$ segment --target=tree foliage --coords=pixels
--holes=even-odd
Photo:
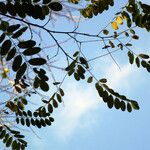
[[[62,85],[66,77],[72,77],[77,81],[84,80],[88,83],[95,84],[95,87],[100,97],[108,107],[130,112],[139,109],[138,101],[130,99],[111,88],[107,83],[107,79],[94,77],[90,65],[90,61],[102,57],[102,55],[92,59],[87,58],[82,51],[82,44],[93,40],[101,41],[103,45],[103,49],[107,51],[106,55],[110,55],[114,62],[118,65],[111,53],[121,50],[126,49],[130,64],[136,64],[137,67],[143,67],[150,73],[150,64],[149,55],[141,53],[137,55],[132,49],[132,42],[123,42],[120,37],[123,36],[130,41],[139,39],[139,37],[136,33],[136,28],[143,28],[150,32],[150,6],[134,0],[129,0],[127,4],[117,13],[110,23],[97,34],[77,32],[78,26],[72,31],[58,31],[49,29],[47,25],[53,20],[53,16],[65,17],[68,18],[67,13],[71,13],[75,6],[81,6],[80,3],[84,4],[84,7],[77,9],[77,12],[84,18],[91,18],[104,13],[112,7],[114,6],[114,0],[91,0],[87,1],[73,0],[68,0],[68,2],[48,0],[7,0],[0,3],[0,62],[1,72],[0,91],[4,96],[3,102],[0,102],[0,139],[2,140],[6,147],[10,147],[13,149],[25,149],[27,146],[27,141],[24,140],[24,136],[18,129],[14,129],[14,124],[16,124],[28,127],[33,126],[39,128],[51,125],[54,120],[52,116],[54,109],[58,107],[59,103],[62,103],[65,92],[62,88]],[[55,43],[57,48],[56,54],[50,58],[44,48],[40,47],[42,44],[42,38],[40,32],[46,32]],[[63,47],[55,35],[67,36],[77,45],[79,50],[75,51],[73,55],[70,55]],[[35,94],[40,96],[42,104],[33,110],[28,107],[29,101]],[[63,69],[59,66],[53,66],[53,60],[61,52],[61,58],[67,62]],[[66,73],[62,81],[57,81],[51,68],[54,68]],[[82,41],[77,37],[79,36],[88,38],[88,41]],[[123,24],[125,27],[124,31],[119,32],[118,30]],[[56,87],[54,92],[50,93],[51,86]],[[52,84],[49,79],[49,75],[50,73],[53,81]],[[46,23],[42,26],[39,20],[44,22],[46,19]],[[44,92],[49,92],[49,96],[45,95]],[[109,33],[112,29],[113,34]],[[72,14],[70,18],[74,18]],[[13,119],[9,118],[13,115]],[[40,39],[40,42],[36,42]]]

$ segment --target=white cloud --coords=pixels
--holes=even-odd
[[[64,101],[64,105],[65,105],[60,111],[55,118],[56,118],[55,123],[54,129],[58,137],[62,140],[64,140],[72,137],[77,130],[85,130],[90,129],[91,124],[95,123],[97,122],[96,118],[92,117],[96,115],[96,111],[100,109],[101,104],[100,105],[101,102],[94,87],[91,87],[87,85],[84,88],[81,84],[76,82],[77,81],[73,81],[69,83],[68,83],[66,87],[64,87],[66,94]],[[134,73],[133,69],[130,64],[122,66],[120,71],[115,65],[111,65],[110,67],[106,67],[104,71],[108,79],[110,87],[112,85],[113,88],[119,88],[119,90],[122,86],[127,88],[130,86],[128,78]],[[101,117],[102,121],[103,116],[101,113]]]
[[[64,101],[65,101],[64,104],[65,105],[62,109],[61,107],[61,113],[55,117],[57,118],[55,122],[55,128],[57,132],[57,135],[64,140],[72,135],[76,129],[84,129],[90,125],[94,120],[92,122],[92,117],[91,113],[95,110],[100,106],[100,100],[98,99],[96,99],[96,92],[94,88],[93,89],[88,87],[84,88],[76,82],[71,82],[71,85],[69,82],[68,84],[65,88],[66,94]],[[89,121],[90,119],[90,123]]]
[[[117,69],[115,65],[113,65],[108,68],[106,68],[105,73],[107,77],[109,85],[112,85],[113,88],[118,88],[116,89],[123,87],[121,86],[127,87],[129,88],[130,86],[129,77],[136,72],[133,71],[135,71],[135,67],[134,69],[130,64],[126,64],[126,65],[121,66],[121,70],[118,69],[118,67]]]

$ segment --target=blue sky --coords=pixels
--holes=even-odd
[[[119,64],[120,64],[121,70],[118,69],[109,56],[100,59],[92,63],[94,72],[98,72],[96,76],[106,77],[110,86],[121,93],[126,95],[131,98],[138,100],[141,109],[138,111],[133,111],[132,113],[124,112],[113,109],[109,110],[99,97],[93,85],[88,85],[84,82],[78,83],[72,79],[66,81],[63,87],[66,92],[64,99],[64,104],[60,105],[58,109],[56,110],[54,115],[55,121],[51,127],[47,127],[40,130],[33,128],[40,138],[37,138],[30,130],[25,132],[28,142],[28,146],[27,150],[66,150],[139,150],[150,150],[150,141],[149,143],[150,135],[150,119],[149,115],[150,111],[149,107],[150,105],[150,91],[149,93],[150,85],[150,74],[143,69],[139,69],[134,65],[129,65],[126,53],[118,52],[113,55]],[[81,21],[81,31],[83,30],[93,32],[104,26],[110,19],[111,15],[115,14],[116,10],[112,9],[110,12],[106,12],[103,16],[98,16],[89,21]],[[140,37],[139,41],[135,42],[133,47],[137,53],[140,52],[144,52],[150,55],[150,35],[144,30],[140,29],[138,33]],[[93,55],[97,55],[97,51],[101,47],[93,44],[84,47],[87,56],[91,56],[92,51]],[[64,22],[60,19],[56,24],[55,28],[60,27],[66,29],[70,26],[72,26],[72,23]],[[126,0],[123,0],[115,7],[119,9]],[[144,2],[150,4],[150,0],[141,0]],[[68,50],[74,48],[72,45],[68,45]]]
[[[146,150],[150,149],[150,142],[149,144],[150,132],[149,128],[150,126],[149,109],[150,103],[149,99],[150,95],[149,88],[150,90],[150,81],[149,74],[143,69],[137,69],[135,65],[131,65],[128,63],[126,55],[119,52],[114,54],[114,56],[119,63],[121,67],[121,71],[118,69],[109,57],[103,58],[98,61],[93,63],[95,70],[99,70],[101,75],[107,78],[110,85],[121,93],[125,94],[131,98],[137,99],[140,105],[141,109],[138,111],[134,111],[131,113],[118,111],[114,109],[109,110],[98,96],[93,86],[88,86],[84,83],[78,83],[74,80],[68,81],[64,86],[66,93],[64,100],[64,105],[59,107],[59,108],[55,113],[55,121],[50,128],[45,128],[41,130],[36,130],[36,132],[40,137],[42,139],[38,139],[34,134],[30,133],[31,138],[29,138],[29,147],[26,149],[49,150],[47,149],[58,150],[97,150],[101,149],[106,150]],[[95,17],[94,19],[81,23],[81,29],[88,31],[92,31],[96,30],[105,24],[110,18],[110,14],[114,14],[113,9],[111,12],[107,12],[102,16]],[[140,41],[134,43],[134,47],[135,51],[139,52],[143,52],[150,53],[149,49],[150,45],[149,38],[150,40],[150,35],[143,30],[139,30],[138,33],[140,37]],[[88,46],[88,50],[98,49],[97,45],[91,44],[91,46]],[[125,1],[121,1],[123,2],[116,6],[118,9]],[[58,22],[58,27],[62,25],[62,21]],[[142,1],[150,4],[148,0]],[[91,52],[87,52],[87,55],[91,55]],[[56,24],[57,27],[57,21]]]

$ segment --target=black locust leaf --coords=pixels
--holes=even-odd
[[[19,69],[16,74],[16,79],[18,80],[23,76],[26,71],[27,67],[27,64],[25,63],[23,63]]]
[[[35,46],[36,44],[36,42],[32,40],[27,40],[29,41],[23,41],[19,42],[18,47],[20,48],[24,48],[22,49],[27,48],[31,48]]]
[[[40,47],[32,47],[34,48],[29,48],[24,51],[23,54],[27,56],[30,56],[38,53],[42,50],[41,49]]]
[[[14,59],[12,66],[13,71],[15,71],[16,72],[20,67],[22,63],[22,56],[21,55],[17,55]]]
[[[49,86],[46,82],[41,80],[40,84],[40,88],[44,91],[47,92],[49,90]]]
[[[60,3],[56,2],[53,2],[49,4],[48,7],[54,11],[61,11],[62,9],[62,5]]]
[[[6,40],[2,45],[0,53],[2,56],[7,54],[11,47],[11,41],[10,40]]]
[[[47,61],[43,58],[33,58],[28,61],[31,65],[36,66],[44,65],[46,62]]]
[[[15,55],[16,53],[16,48],[14,46],[8,53],[6,58],[6,62],[7,61],[11,60]]]
[[[0,37],[0,44],[5,38],[6,34],[4,32]]]
[[[8,32],[12,33],[18,29],[19,29],[20,25],[21,24],[14,24],[16,25],[12,25],[7,28],[7,32]]]
[[[18,31],[13,34],[12,37],[13,38],[15,39],[21,36],[28,28],[29,27],[24,27],[22,28]]]

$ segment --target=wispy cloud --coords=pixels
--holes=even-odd
[[[65,105],[62,109],[61,107],[61,111],[56,117],[55,128],[57,132],[57,136],[64,140],[72,137],[77,130],[86,130],[90,128],[92,123],[98,122],[91,117],[96,114],[96,113],[100,108],[101,102],[98,96],[97,95],[96,97],[97,93],[94,87],[93,88],[89,86],[83,87],[83,85],[74,81],[72,82],[67,84],[65,88],[66,94],[64,101],[64,105]],[[105,68],[104,73],[108,79],[109,83],[109,85],[114,85],[111,87],[116,88],[120,88],[124,83],[124,87],[129,87],[130,83],[128,79],[134,72],[133,73],[133,67],[132,69],[130,64],[122,66],[121,72],[120,70],[119,70],[112,64],[111,66]]]
[[[61,114],[60,112],[58,116],[57,114],[57,120],[55,126],[56,131],[57,129],[57,135],[62,138],[64,139],[71,136],[77,128],[78,129],[82,129],[88,127],[89,123],[88,119],[89,121],[90,119],[90,123],[93,123],[91,122],[92,118],[91,113],[99,107],[100,103],[100,101],[99,100],[94,98],[96,94],[96,92],[94,89],[86,87],[87,88],[82,87],[82,86],[75,82],[72,82],[70,85],[69,82],[65,88],[66,94],[64,105],[66,105],[62,108],[61,109]]]
[[[116,89],[123,87],[121,86],[127,87],[129,88],[130,86],[129,77],[136,72],[134,72],[135,70],[133,68],[130,64],[128,64],[121,66],[121,70],[119,70],[114,64],[112,65],[108,68],[106,68],[105,73],[108,80],[109,85],[110,85],[114,88],[118,88]]]

